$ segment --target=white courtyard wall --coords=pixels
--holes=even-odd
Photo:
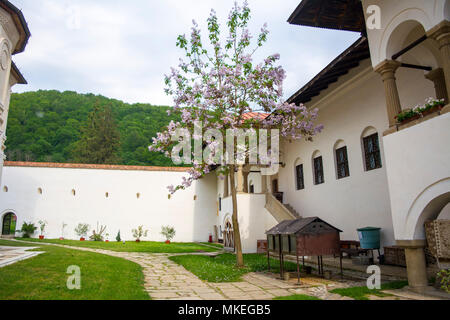
[[[45,220],[49,223],[45,234],[46,238],[60,238],[62,222],[66,223],[64,238],[77,239],[74,229],[78,223],[89,223],[92,231],[97,223],[105,225],[112,241],[120,229],[122,239],[133,240],[131,230],[141,225],[150,230],[147,240],[164,240],[160,234],[161,226],[168,225],[174,226],[176,230],[175,241],[185,242],[196,241],[207,241],[216,221],[216,181],[214,175],[210,175],[194,183],[192,187],[183,191],[178,191],[169,201],[167,186],[180,184],[185,172],[81,169],[14,167],[5,166],[3,183],[0,192],[0,217],[9,212],[16,213],[18,220],[18,229],[25,222],[32,222],[36,225],[39,220]],[[8,192],[3,189],[6,185]],[[42,195],[38,192],[42,188]],[[71,191],[75,189],[75,196]]]

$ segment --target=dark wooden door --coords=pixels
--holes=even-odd
[[[8,213],[4,216],[2,224],[2,235],[13,235],[15,232],[16,217],[15,216],[13,213]]]

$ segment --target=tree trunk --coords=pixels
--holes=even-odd
[[[244,267],[244,265],[242,249],[240,233],[238,218],[237,195],[235,181],[235,166],[230,166],[230,182],[232,199],[233,207],[232,221],[233,225],[234,237],[234,241],[237,263],[237,267]]]

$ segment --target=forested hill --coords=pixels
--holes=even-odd
[[[148,147],[156,133],[170,122],[174,118],[167,115],[168,107],[153,106],[148,104],[129,104],[116,100],[90,94],[79,94],[75,92],[39,91],[11,95],[10,110],[8,119],[6,149],[7,160],[14,161],[60,162],[64,163],[73,162],[73,155],[74,143],[79,140],[81,134],[80,128],[87,121],[89,113],[93,111],[95,105],[105,105],[110,106],[120,134],[120,149],[117,164],[136,165],[171,166],[171,160],[166,158],[161,154],[149,153]]]

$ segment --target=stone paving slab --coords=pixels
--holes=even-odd
[[[36,247],[12,247],[0,246],[0,268],[13,264],[17,262],[37,256],[44,252],[31,251],[33,252],[27,251],[38,248]]]

